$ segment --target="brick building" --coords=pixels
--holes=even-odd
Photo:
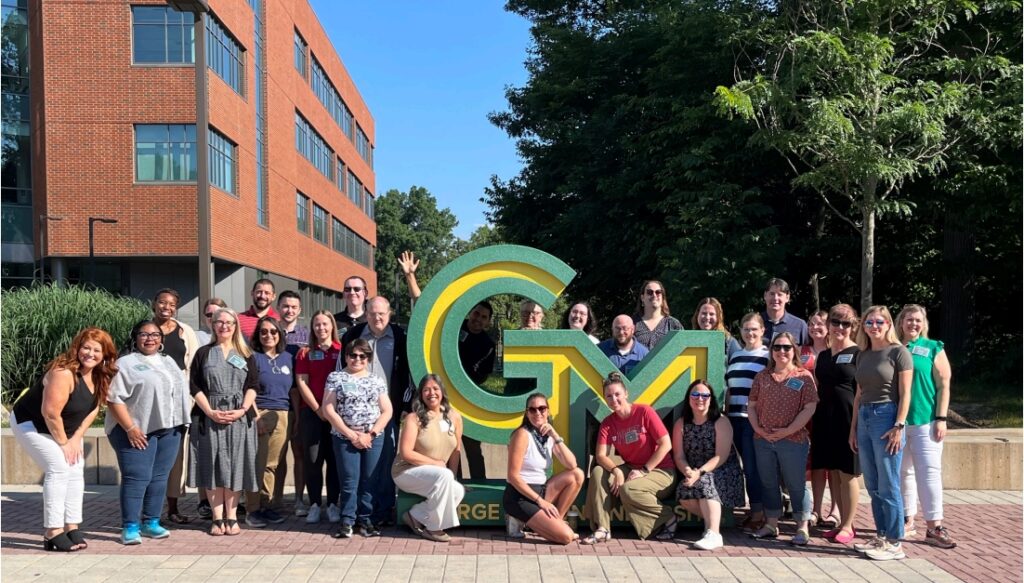
[[[197,128],[195,17],[166,3],[146,0],[79,3],[65,0],[4,0],[4,68],[3,267],[5,288],[39,278],[89,281],[115,291],[148,299],[160,287],[174,287],[183,294],[182,318],[196,324],[201,229],[197,217],[205,181],[198,179],[205,155],[209,188],[209,245],[214,264],[214,293],[240,310],[248,306],[248,291],[259,276],[303,293],[307,315],[317,308],[339,309],[342,283],[348,275],[361,275],[376,289],[372,258],[375,244],[373,147],[374,120],[312,9],[305,0],[210,0],[203,18],[206,86],[208,128]],[[89,261],[90,229],[96,261]],[[202,132],[206,132],[207,151],[201,153]]]

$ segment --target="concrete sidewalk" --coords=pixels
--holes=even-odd
[[[861,558],[849,547],[826,542],[813,528],[811,545],[798,549],[787,544],[793,525],[784,521],[779,541],[755,541],[735,530],[723,531],[727,547],[714,552],[694,551],[689,544],[701,536],[697,531],[679,532],[676,542],[642,541],[621,528],[608,543],[591,547],[578,545],[554,546],[537,539],[511,540],[494,528],[464,528],[453,531],[453,541],[447,545],[422,540],[403,528],[387,528],[381,538],[336,540],[329,537],[334,527],[325,521],[314,526],[292,515],[285,523],[261,530],[246,528],[240,536],[212,538],[205,534],[208,520],[175,529],[170,538],[126,548],[118,543],[120,521],[116,487],[87,487],[85,510],[90,549],[72,554],[44,553],[41,549],[41,500],[38,487],[4,487],[0,499],[0,544],[2,581],[37,581],[115,581],[119,583],[134,581],[345,581],[402,583],[408,581],[477,581],[485,583],[511,583],[578,581],[702,581],[733,582],[868,581],[872,583],[926,581],[1018,582],[1022,580],[1022,501],[1020,492],[976,491],[946,491],[945,523],[960,545],[954,550],[942,550],[923,543],[924,523],[916,525],[922,536],[905,544],[908,560],[878,564]],[[861,504],[856,524],[861,538],[872,536],[870,506]],[[195,515],[195,495],[182,502],[182,510]]]

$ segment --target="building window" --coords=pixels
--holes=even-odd
[[[363,188],[362,184],[350,170],[348,173],[348,188],[347,193],[348,197],[357,207],[361,206],[361,201],[360,199]]]
[[[211,185],[231,194],[236,194],[237,168],[237,146],[217,131],[210,128],[208,132],[209,152],[209,178]]]
[[[168,6],[132,6],[133,62],[139,64],[185,64],[194,63],[194,19],[191,13],[180,12]]]
[[[309,51],[307,43],[302,37],[297,30],[294,33],[294,66],[303,78],[308,80],[308,71]]]
[[[313,236],[315,240],[326,245],[328,242],[328,214],[326,210],[318,205],[314,204],[313,207]]]
[[[311,87],[317,97],[342,131],[351,140],[353,139],[352,126],[352,114],[337,90],[316,58],[311,56],[311,68],[312,72]]]
[[[363,210],[366,215],[371,219],[375,219],[375,212],[374,208],[375,204],[374,202],[375,198],[371,192],[367,188],[364,191],[364,203]]]
[[[361,128],[357,128],[356,139],[355,143],[357,151],[362,158],[369,164],[371,161],[371,146],[368,138]]]
[[[354,260],[363,265],[372,268],[372,249],[369,243],[337,219],[334,218],[332,224],[332,248],[337,252],[349,257]]]
[[[345,193],[346,171],[343,161],[338,157],[335,170],[335,182],[337,187],[341,192]]]
[[[135,148],[136,182],[194,182],[197,176],[196,137],[195,125],[135,125]]]
[[[309,234],[309,206],[310,202],[309,198],[304,195],[300,192],[297,192],[296,199],[297,227],[298,231],[304,234]]]
[[[244,70],[245,63],[244,50],[223,26],[220,22],[211,16],[207,21],[207,65],[213,71],[239,94],[244,95]]]
[[[332,248],[339,253],[344,253],[344,240],[346,227],[336,218],[332,218]]]
[[[297,111],[295,120],[296,128],[296,147],[300,153],[316,167],[324,176],[333,181],[333,175],[335,156],[333,151],[322,138]]]

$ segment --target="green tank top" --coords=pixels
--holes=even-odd
[[[914,368],[909,413],[906,421],[907,425],[921,425],[930,423],[934,420],[937,392],[933,372],[935,358],[943,350],[944,344],[940,341],[920,337],[916,340],[908,343],[907,348],[912,356]]]

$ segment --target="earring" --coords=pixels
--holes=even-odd
[[[163,353],[164,351],[164,345],[165,344],[161,343],[158,349],[158,352]]]

